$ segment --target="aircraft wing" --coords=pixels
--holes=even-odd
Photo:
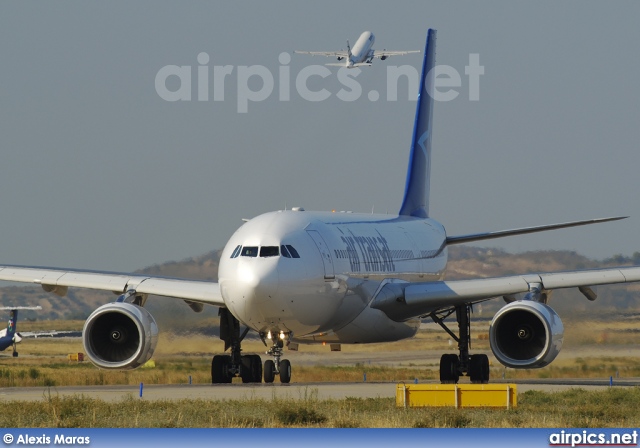
[[[390,51],[384,50],[380,51],[376,50],[375,49],[373,57],[378,58],[386,58],[392,56],[398,56],[405,55],[413,53],[417,53],[421,52],[419,50],[403,51]]]
[[[296,49],[295,53],[300,54],[304,54],[316,56],[335,57],[345,58],[349,56],[347,51],[335,51],[331,52],[309,51],[297,51]]]
[[[461,305],[475,303],[502,296],[508,298],[519,293],[527,293],[537,288],[543,293],[556,289],[577,287],[589,300],[595,300],[596,296],[590,286],[635,282],[640,281],[640,267],[622,267],[608,269],[529,274],[491,278],[417,283],[388,283],[383,286],[373,299],[370,306],[384,312],[391,318],[398,321],[425,315],[435,311]]]
[[[46,291],[55,293],[59,295],[65,295],[68,287],[75,287],[111,291],[117,294],[121,294],[132,289],[139,294],[149,294],[161,296],[172,297],[215,306],[225,306],[218,283],[212,282],[174,278],[154,277],[141,274],[123,274],[106,272],[23,266],[0,266],[0,280],[38,284]]]
[[[46,337],[51,338],[74,337],[80,337],[83,333],[80,331],[66,330],[62,331],[52,330],[48,331],[44,330],[45,331],[25,332],[19,331],[19,336],[24,339],[29,338],[41,338]]]

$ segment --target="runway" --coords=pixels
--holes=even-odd
[[[0,401],[39,401],[51,396],[83,396],[109,401],[118,401],[128,398],[140,398],[146,400],[170,400],[193,399],[218,400],[270,399],[343,399],[348,397],[361,398],[395,398],[396,382],[388,382],[372,383],[362,382],[360,383],[335,383],[247,384],[212,385],[208,384],[152,385],[143,385],[141,398],[139,386],[78,386],[58,387],[0,388]],[[511,382],[517,384],[517,391],[521,393],[530,390],[539,390],[547,392],[554,392],[575,388],[594,390],[610,387],[609,379],[546,379],[542,380],[494,381],[493,383]],[[629,379],[614,379],[612,387],[631,387],[640,386],[640,377]]]

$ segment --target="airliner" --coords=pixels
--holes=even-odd
[[[412,53],[419,53],[419,50],[403,51],[390,51],[384,50],[380,51],[376,51],[372,49],[373,44],[375,40],[375,36],[370,31],[365,31],[360,35],[352,49],[347,39],[347,51],[319,52],[321,51],[295,51],[295,53],[302,54],[317,55],[331,57],[336,57],[338,61],[344,60],[344,63],[329,63],[324,65],[333,66],[343,66],[347,68],[353,68],[363,66],[371,66],[373,59],[377,58],[384,60],[391,56],[395,56],[404,55]]]
[[[540,368],[552,362],[561,350],[564,332],[561,319],[548,303],[549,293],[556,288],[577,288],[588,300],[595,300],[594,285],[640,281],[640,267],[629,267],[550,273],[530,273],[500,277],[449,281],[445,279],[448,251],[450,245],[617,220],[622,216],[455,236],[447,235],[445,227],[429,215],[429,192],[431,161],[434,76],[428,76],[435,65],[436,30],[427,33],[404,196],[397,214],[369,214],[308,211],[301,207],[262,214],[244,223],[231,237],[221,253],[217,282],[82,270],[0,265],[0,280],[40,284],[45,291],[62,296],[73,287],[107,290],[120,295],[115,302],[100,306],[85,321],[82,338],[87,357],[101,369],[131,369],[141,366],[152,357],[158,340],[158,325],[144,305],[151,294],[181,299],[196,313],[211,305],[219,308],[221,338],[225,349],[211,358],[211,383],[228,383],[238,376],[243,382],[290,383],[292,376],[291,362],[285,358],[285,347],[292,358],[301,344],[329,344],[332,350],[340,350],[342,344],[380,343],[403,340],[415,336],[422,319],[432,319],[457,342],[457,353],[442,354],[439,369],[441,383],[456,383],[464,375],[474,383],[489,382],[489,356],[470,352],[470,317],[473,304],[502,297],[506,303],[495,315],[490,326],[489,341],[495,359],[511,368]],[[248,332],[256,332],[267,349],[264,363],[259,355],[242,353],[242,343]]]
[[[13,307],[1,307],[0,310],[10,310],[10,315],[8,323],[5,329],[0,330],[0,351],[4,351],[9,347],[13,347],[12,357],[18,357],[18,353],[16,347],[16,345],[22,341],[23,336],[17,332],[18,310],[42,310],[40,306],[31,307],[25,306],[17,306]]]

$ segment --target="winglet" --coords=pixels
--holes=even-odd
[[[427,33],[420,84],[420,90],[418,95],[413,136],[408,168],[404,198],[399,213],[401,215],[424,218],[428,217],[429,207],[430,167],[432,132],[433,92],[434,74],[432,70],[435,66],[436,30],[429,29]]]

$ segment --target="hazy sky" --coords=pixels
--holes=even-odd
[[[356,101],[344,101],[335,96],[342,87],[332,66],[332,76],[309,78],[310,90],[327,89],[332,95],[324,101],[308,101],[296,91],[296,77],[307,67],[335,60],[294,54],[294,50],[340,50],[368,29],[376,35],[375,49],[422,50],[428,27],[438,29],[437,63],[451,66],[462,75],[458,98],[435,104],[430,212],[453,235],[617,215],[632,216],[626,221],[489,242],[506,250],[570,249],[597,258],[640,251],[640,57],[640,2],[385,2],[381,1],[265,2],[83,2],[0,2],[0,263],[71,267],[124,271],[196,255],[222,247],[243,219],[283,207],[303,206],[307,209],[397,212],[402,198],[415,108],[415,92],[408,93],[406,78],[400,81],[398,101],[387,101],[387,67],[421,64],[421,54],[376,61],[354,78],[364,91]],[[238,113],[240,67],[261,66],[273,75],[275,88],[267,100],[248,103],[248,113]],[[166,101],[157,92],[155,82],[158,72],[167,65],[192,66],[191,101]],[[469,101],[469,79],[464,73],[470,54],[478,54],[485,73],[480,78],[479,101]],[[198,54],[207,53],[209,101],[198,101]],[[224,100],[214,101],[214,66],[232,66],[232,73],[225,79]],[[280,101],[279,88],[282,70],[289,72],[290,101]],[[247,85],[257,92],[263,85],[255,75]],[[165,82],[168,89],[181,87],[175,76]],[[371,89],[380,93],[379,101],[368,100]]]

